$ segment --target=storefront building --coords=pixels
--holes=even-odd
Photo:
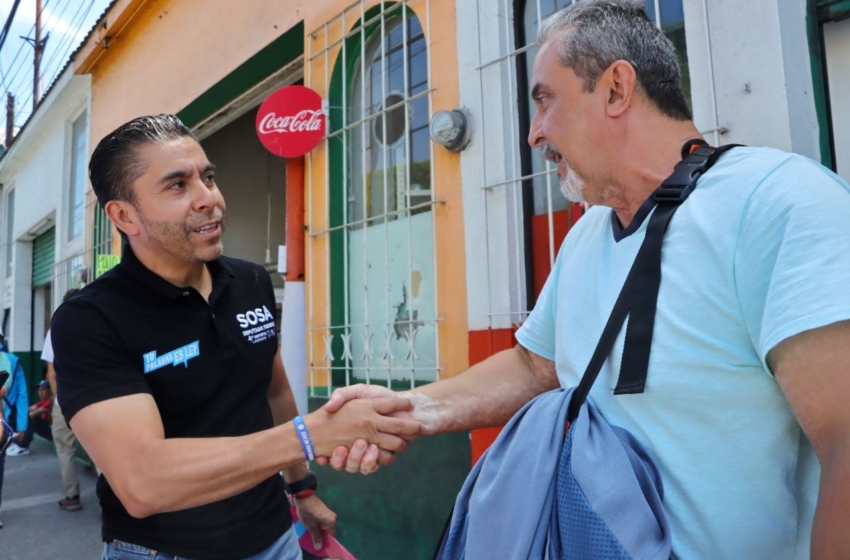
[[[176,112],[196,133],[217,169],[217,179],[229,207],[225,254],[266,264],[276,284],[283,343],[296,341],[288,373],[304,388],[302,405],[312,410],[321,405],[334,388],[362,382],[406,389],[456,375],[474,363],[514,344],[513,334],[533,306],[563,238],[584,210],[561,197],[553,168],[525,143],[532,114],[528,89],[538,22],[571,0],[360,0],[233,2],[222,0],[115,0],[74,59],[75,73],[91,77],[88,153],[105,134],[136,115]],[[850,174],[850,114],[841,100],[850,95],[848,2],[816,0],[646,0],[646,11],[675,44],[683,70],[683,85],[699,128],[710,142],[773,146],[803,154]],[[456,493],[471,463],[494,438],[495,429],[425,438],[413,443],[396,464],[368,477],[320,469],[321,495],[339,515],[340,540],[360,558],[430,558]],[[327,102],[327,137],[303,158],[283,160],[264,150],[255,131],[257,108],[269,94],[290,83],[308,85]],[[455,153],[431,141],[428,127],[437,111],[463,110],[470,131],[468,146]],[[118,237],[96,234],[86,244],[85,251],[119,254]],[[277,248],[282,245],[304,257],[289,263],[284,284]]]

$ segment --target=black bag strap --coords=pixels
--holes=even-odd
[[[731,144],[715,148],[700,142],[698,147],[686,155],[675,167],[673,172],[652,195],[657,205],[648,223],[645,237],[602,333],[601,337],[571,401],[567,420],[571,423],[575,420],[608,356],[627,316],[630,317],[626,335],[619,379],[614,394],[631,394],[644,392],[647,374],[661,274],[661,253],[663,238],[672,216],[694,189],[698,180],[719,158],[725,152],[740,145]],[[682,151],[690,149],[690,143]]]

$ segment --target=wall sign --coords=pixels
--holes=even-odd
[[[95,270],[95,278],[100,276],[121,262],[121,255],[103,254],[97,256]]]
[[[256,121],[256,130],[261,143],[274,154],[286,158],[299,157],[314,149],[326,135],[326,117],[323,100],[317,92],[305,86],[293,85],[281,88],[270,95],[261,105],[258,111]]]

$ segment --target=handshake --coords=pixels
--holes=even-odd
[[[423,395],[407,392],[396,393],[385,387],[361,384],[336,390],[322,408],[303,417],[303,421],[315,447],[316,462],[324,466],[330,464],[333,468],[353,473],[372,474],[382,465],[391,465],[395,460],[396,454],[405,450],[409,442],[424,434],[433,433],[424,416]]]

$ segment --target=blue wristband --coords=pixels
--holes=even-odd
[[[313,445],[305,424],[303,420],[299,415],[292,419],[300,442],[305,455],[308,461],[311,461],[315,459],[315,455]]]

